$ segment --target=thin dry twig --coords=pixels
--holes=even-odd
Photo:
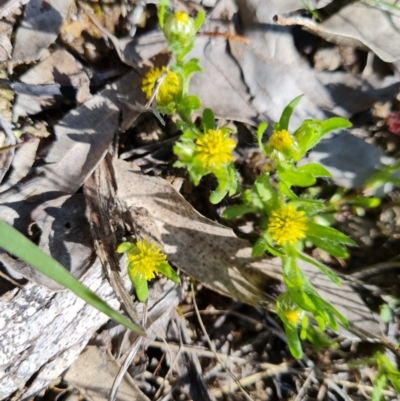
[[[197,318],[202,331],[205,337],[210,348],[213,352],[216,358],[220,364],[224,367],[231,377],[235,382],[240,390],[248,401],[253,401],[253,400],[245,390],[238,379],[236,377],[231,371],[224,363],[219,357],[217,353],[214,345],[208,335],[200,315],[195,298],[193,283],[191,283],[191,289],[193,301],[193,305],[194,305]],[[229,392],[229,389],[224,392]]]

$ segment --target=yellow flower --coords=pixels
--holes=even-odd
[[[293,205],[286,205],[273,212],[272,212],[268,222],[267,231],[278,245],[293,244],[305,237],[305,233],[307,229],[307,220],[304,211],[297,211]]]
[[[190,18],[188,14],[186,12],[182,11],[178,11],[174,13],[174,18],[176,21],[181,23],[184,24],[188,23],[188,22]]]
[[[299,320],[299,318],[302,313],[303,312],[299,309],[295,309],[297,310],[288,310],[284,311],[284,314],[290,323],[295,324],[297,324]]]
[[[293,146],[293,139],[291,135],[290,135],[288,131],[283,129],[283,130],[274,131],[267,144],[267,146],[269,146],[279,151],[283,151],[289,149]]]
[[[146,280],[150,280],[155,277],[158,272],[158,267],[162,264],[166,263],[166,255],[161,252],[161,247],[157,245],[153,244],[146,240],[143,240],[136,243],[136,246],[131,248],[127,253],[128,267],[128,272],[132,277],[143,276]]]
[[[156,99],[158,106],[166,106],[172,102],[176,102],[181,94],[182,90],[182,80],[180,76],[176,73],[169,70],[159,86],[157,95]],[[142,80],[142,89],[147,99],[150,99],[153,93],[153,90],[157,80],[165,71],[165,66],[160,68],[151,68],[145,75]]]
[[[223,165],[233,161],[232,152],[236,145],[235,141],[227,136],[229,135],[221,130],[212,130],[210,129],[202,136],[196,139],[196,156],[200,162],[203,168],[215,170],[220,169]]]
[[[289,293],[285,292],[278,297],[277,304],[278,311],[280,310],[291,324],[296,325],[303,317],[305,315],[305,311],[298,306],[294,301]]]

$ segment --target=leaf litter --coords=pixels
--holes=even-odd
[[[129,26],[129,13],[117,7],[113,15],[106,4],[95,10],[106,28],[100,29],[92,19],[82,17],[82,9],[69,9],[69,2],[53,3],[42,15],[40,11],[48,5],[32,0],[26,7],[20,27],[9,17],[16,34],[11,62],[15,70],[9,82],[18,80],[39,90],[60,90],[62,97],[28,97],[20,93],[13,107],[15,128],[22,128],[22,139],[27,135],[26,126],[46,122],[51,136],[2,152],[1,166],[4,177],[0,192],[0,218],[17,227],[115,308],[132,290],[125,274],[120,275],[118,289],[106,280],[101,266],[113,265],[113,276],[120,273],[113,246],[136,231],[161,243],[170,260],[184,275],[197,281],[196,300],[209,314],[203,316],[210,337],[219,353],[232,358],[230,367],[244,383],[252,399],[287,399],[295,395],[309,373],[301,364],[290,360],[282,330],[270,312],[274,297],[282,290],[279,265],[275,259],[251,259],[251,244],[221,224],[220,210],[203,206],[213,185],[206,181],[196,190],[166,162],[152,172],[164,177],[143,175],[140,169],[140,149],[125,161],[119,159],[115,139],[124,137],[124,153],[136,131],[141,121],[155,118],[137,106],[146,103],[139,84],[147,65],[158,65],[165,57],[165,42],[154,28],[155,7],[145,6],[141,25],[133,38],[121,35],[125,28],[116,25],[115,15]],[[0,327],[2,331],[1,363],[9,373],[0,377],[1,399],[14,395],[14,399],[33,397],[47,386],[44,399],[70,382],[85,396],[105,401],[119,366],[129,357],[124,382],[138,399],[170,393],[175,400],[189,393],[192,399],[212,399],[217,388],[235,384],[218,361],[205,356],[207,344],[193,317],[181,318],[173,310],[177,305],[186,316],[194,310],[186,279],[180,289],[160,279],[151,287],[150,304],[142,305],[132,299],[126,301],[135,318],[152,327],[151,339],[168,340],[163,353],[156,352],[149,339],[138,339],[110,322],[99,331],[108,319],[59,288],[26,265],[2,252],[0,256],[2,271],[21,286],[1,281]],[[204,107],[211,107],[220,119],[230,120],[246,134],[259,120],[276,121],[286,102],[303,92],[305,98],[293,119],[294,124],[304,118],[323,118],[333,113],[355,119],[360,131],[335,134],[310,153],[309,160],[319,160],[333,173],[334,182],[352,190],[361,187],[367,175],[389,157],[396,160],[399,145],[369,112],[377,102],[389,102],[394,112],[398,106],[399,73],[394,70],[383,75],[378,64],[368,76],[364,52],[352,64],[364,66],[365,75],[341,70],[343,64],[322,73],[314,68],[310,54],[327,45],[290,27],[274,25],[273,17],[303,8],[300,2],[240,0],[237,4],[221,2],[207,12],[213,17],[199,37],[192,54],[199,58],[205,72],[193,80],[190,92],[199,94]],[[356,280],[344,281],[342,288],[334,288],[318,271],[304,264],[304,269],[325,299],[333,303],[350,321],[350,331],[341,330],[344,340],[339,345],[338,356],[331,350],[324,354],[308,348],[305,364],[319,368],[318,378],[306,390],[310,396],[320,394],[324,377],[327,400],[367,391],[371,384],[365,378],[358,382],[353,372],[343,366],[355,345],[366,340],[380,341],[382,334],[375,313],[353,288],[362,285]],[[338,54],[358,40],[386,62],[396,61],[396,48],[376,36],[361,40],[355,35],[351,43],[335,39]],[[105,363],[110,369],[96,392],[91,379],[82,385],[82,370],[94,373]],[[65,35],[84,31],[81,51],[75,52]],[[222,36],[233,31],[238,15],[242,23],[240,32],[248,41]],[[181,192],[217,223],[199,214],[166,179],[181,187]],[[91,344],[60,382],[47,387],[72,364],[90,340]],[[239,141],[238,162],[252,145],[252,139]],[[318,28],[326,31],[346,11],[346,7]],[[383,138],[392,138],[392,149],[382,147]],[[168,347],[168,341],[181,347],[175,355]],[[107,159],[109,179],[100,178]],[[353,4],[367,14],[372,6]],[[99,343],[108,354],[99,361],[99,347]],[[354,387],[340,390],[342,378]],[[243,394],[234,392],[227,399],[242,399]],[[392,190],[387,196],[395,202],[399,194]],[[178,134],[171,121],[168,136]],[[380,132],[381,142],[374,139],[370,132]],[[353,263],[366,266],[361,255]],[[74,97],[65,96],[65,89],[73,89]],[[63,42],[56,40],[62,24]],[[162,144],[153,143],[148,156]],[[95,226],[99,208],[104,215]],[[104,87],[89,94],[89,78],[92,88]],[[373,13],[387,14],[387,10],[373,9]],[[100,235],[107,235],[107,243],[103,243]],[[39,60],[30,67],[23,63]],[[163,305],[159,311],[151,303]],[[43,17],[55,14],[53,21]],[[240,356],[246,363],[234,362]],[[114,181],[115,189],[106,188]],[[89,352],[97,357],[86,359]],[[256,376],[257,369],[266,375]],[[207,31],[223,35],[207,35]]]

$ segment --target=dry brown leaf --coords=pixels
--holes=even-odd
[[[114,380],[119,370],[120,365],[111,354],[107,351],[100,350],[97,346],[89,345],[83,351],[77,360],[72,364],[64,378],[67,383],[72,385],[78,389],[84,396],[93,401],[108,401],[108,396]],[[134,381],[129,375],[125,375],[121,383],[118,393],[118,401],[129,401],[133,400],[142,401],[150,401],[136,385]]]
[[[61,49],[54,52],[45,60],[35,65],[20,77],[20,81],[27,84],[35,85],[39,85],[56,83],[61,85],[75,87],[77,88],[76,99],[78,103],[83,103],[91,97],[89,88],[90,82],[89,78],[80,65],[72,55],[66,51]],[[13,111],[13,121],[16,122],[20,116],[36,114],[45,109],[55,105],[57,100],[50,97],[46,98],[42,98],[26,95],[18,95],[14,104]]]
[[[283,16],[277,16],[275,20],[279,25],[298,25],[330,42],[337,44],[356,47],[365,50],[370,49],[385,62],[394,62],[400,58],[400,10],[388,7],[384,9],[361,2],[353,2],[340,10],[340,11],[321,23],[317,24],[311,19],[294,16],[287,17]]]
[[[71,0],[52,0],[50,3],[43,0],[31,0],[25,10],[23,22],[17,31],[13,51],[12,63],[17,64],[25,62],[35,61],[41,57],[43,51],[49,47],[56,39],[60,28],[71,4]]]

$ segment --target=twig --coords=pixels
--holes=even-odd
[[[211,351],[205,349],[201,349],[185,345],[180,346],[176,344],[165,344],[164,342],[156,341],[152,341],[148,346],[151,347],[161,349],[165,349],[169,348],[173,350],[178,350],[182,349],[182,351],[188,353],[195,354],[201,357],[208,358],[215,358],[215,353]],[[245,358],[236,357],[219,353],[216,354],[222,359],[228,359],[238,363],[246,363],[248,362]]]
[[[238,381],[236,384],[224,386],[219,389],[212,391],[212,395],[217,398],[222,397],[223,394],[232,391],[243,388],[243,387],[251,385],[263,379],[281,374],[290,373],[291,369],[285,363],[284,366],[279,365],[275,367],[246,377]]]
[[[240,382],[232,372],[226,366],[223,362],[219,357],[217,353],[214,345],[211,341],[206,330],[201,318],[197,305],[195,298],[193,283],[190,283],[193,300],[193,303],[198,321],[202,331],[205,337],[210,348],[213,352],[215,356],[218,361],[227,371],[231,377],[235,382],[245,397],[248,401],[253,401],[253,400],[248,394],[242,386]],[[229,387],[228,389],[224,392],[229,392]]]
[[[308,388],[310,383],[315,375],[315,371],[313,370],[311,370],[307,378],[303,384],[302,387],[299,392],[294,401],[299,401],[304,397],[306,392]]]

